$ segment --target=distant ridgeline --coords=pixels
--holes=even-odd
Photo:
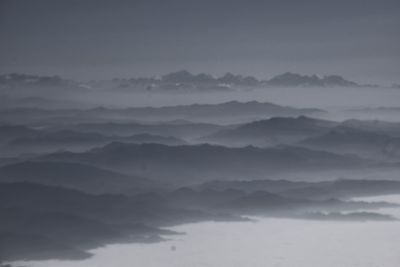
[[[222,76],[218,77],[203,73],[197,74],[193,74],[185,70],[182,71],[173,72],[158,78],[153,77],[149,78],[145,78],[141,77],[137,78],[102,80],[98,80],[82,83],[64,79],[58,76],[42,76],[12,73],[8,74],[0,75],[0,88],[23,86],[50,86],[54,87],[63,86],[74,87],[82,89],[95,88],[110,88],[123,90],[132,88],[145,90],[149,91],[154,90],[177,90],[181,89],[190,90],[228,90],[237,87],[247,87],[249,88],[261,86],[296,87],[335,87],[360,86],[358,83],[344,79],[341,75],[329,75],[321,77],[314,75],[302,75],[289,72],[275,76],[268,80],[260,80],[252,76],[236,75],[229,72]]]
[[[121,79],[114,79],[113,82],[119,84],[120,88],[128,88],[134,85],[138,85],[147,86],[146,90],[167,89],[211,89],[228,90],[237,87],[256,87],[260,86],[299,87],[332,87],[361,86],[353,81],[349,81],[338,75],[332,75],[324,76],[321,78],[316,75],[302,75],[288,72],[280,75],[275,76],[269,80],[260,80],[252,76],[235,75],[229,72],[222,76],[218,77],[203,73],[197,74],[193,74],[184,70],[167,74],[159,78],[143,78]]]
[[[45,76],[33,75],[25,74],[13,73],[9,73],[11,74],[6,74],[0,75],[0,84],[3,85],[19,85],[23,84],[30,85],[39,85],[44,86],[46,85],[51,86],[70,85],[72,82],[63,79],[59,76],[55,75],[56,76]]]

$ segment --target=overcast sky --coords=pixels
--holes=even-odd
[[[105,0],[37,0],[33,1],[15,0],[0,0],[0,72],[22,72],[38,74],[57,74],[71,78],[84,79],[159,75],[167,72],[184,69],[194,72],[205,72],[218,75],[228,71],[236,73],[249,74],[262,78],[268,78],[279,73],[289,71],[307,74],[339,74],[359,82],[382,83],[400,82],[400,0],[339,0],[333,1],[317,0],[269,1],[241,0],[136,0],[129,1]]]

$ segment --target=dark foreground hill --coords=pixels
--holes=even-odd
[[[29,183],[0,183],[0,215],[1,219],[0,228],[0,261],[7,260],[50,259],[54,258],[65,259],[81,259],[91,256],[86,250],[111,243],[138,242],[158,242],[163,240],[162,235],[177,234],[171,231],[161,229],[157,227],[184,223],[208,220],[239,220],[237,216],[220,215],[198,210],[190,210],[169,206],[163,197],[155,194],[147,194],[130,197],[119,195],[91,195],[75,190]]]
[[[241,216],[248,214],[255,215],[304,218],[304,212],[318,214],[324,211],[338,212],[361,209],[373,209],[392,206],[387,203],[348,202],[336,199],[302,198],[300,192],[295,189],[280,193],[270,193],[265,189],[251,192],[238,189],[229,189],[223,190],[182,188],[170,192],[141,194],[129,197],[121,195],[91,195],[75,190],[29,183],[0,183],[0,256],[0,260],[82,259],[91,256],[86,250],[111,243],[140,242],[158,242],[163,240],[163,236],[178,233],[158,228],[183,223],[213,220],[231,221],[244,220]],[[363,220],[387,220],[392,219],[370,213],[368,217],[362,216]],[[388,183],[373,182],[377,188],[387,188]],[[302,190],[316,186],[321,188],[321,184],[310,184]],[[379,191],[369,191],[369,194],[379,194]],[[341,219],[349,220],[354,217],[347,216]],[[333,184],[326,185],[334,191]],[[339,215],[331,219],[339,220]],[[359,220],[360,215],[353,218]],[[399,188],[396,183],[398,193]]]

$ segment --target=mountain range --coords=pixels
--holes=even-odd
[[[360,86],[355,82],[349,81],[338,75],[326,75],[321,78],[316,75],[304,75],[288,72],[277,75],[268,80],[260,80],[252,76],[235,75],[229,72],[222,76],[218,77],[203,73],[193,74],[185,70],[165,74],[159,79],[154,78],[150,79],[137,78],[129,79],[117,79],[113,80],[117,89],[121,89],[126,90],[140,84],[142,89],[154,91],[155,90],[187,90],[185,91],[196,90],[204,91],[211,90],[231,90],[235,88],[245,87],[245,88],[269,86],[296,87],[302,86],[317,87],[351,87]]]
[[[179,90],[190,91],[194,90],[205,91],[210,91],[229,90],[242,87],[247,88],[267,86],[275,86],[296,87],[300,86],[323,87],[349,87],[360,86],[356,82],[349,81],[338,75],[326,75],[321,78],[316,75],[304,75],[288,72],[277,75],[268,80],[258,79],[252,76],[237,75],[228,72],[222,76],[218,77],[203,73],[193,74],[186,70],[182,70],[163,75],[161,78],[145,78],[141,77],[137,78],[119,79],[118,78],[104,81],[96,80],[82,83],[64,79],[58,76],[43,76],[13,73],[0,75],[0,87],[3,91],[12,93],[12,90],[23,89],[26,87],[44,92],[49,88],[57,88],[62,89],[61,92],[65,89],[84,92],[89,89],[94,88],[103,88],[112,89],[116,91],[136,90],[153,91],[161,90],[162,91]]]
[[[398,161],[400,154],[400,124],[381,121],[372,121],[350,120],[339,122],[301,116],[296,118],[282,117],[275,117],[270,119],[257,121],[240,125],[234,128],[222,130],[207,136],[198,139],[199,142],[205,142],[213,144],[237,147],[241,147],[251,145],[261,147],[271,147],[279,145],[292,145],[305,147],[311,149],[330,152],[338,154],[352,154],[364,158],[394,161]]]
[[[345,154],[345,153],[357,155],[368,158],[376,158],[391,159],[397,161],[400,156],[400,137],[394,137],[380,133],[372,132],[344,126],[334,128],[328,132],[319,136],[311,137],[301,141],[300,144],[306,147],[320,150],[329,151],[335,153]]]
[[[77,163],[50,161],[25,161],[0,167],[0,182],[6,183],[25,182],[37,183],[52,186],[59,186],[67,188],[75,189],[94,194],[108,193],[129,194],[133,194],[141,192],[164,190],[168,188],[167,185],[141,177],[125,175],[119,173],[88,165]]]
[[[278,75],[274,77],[267,81],[267,84],[271,86],[297,87],[301,86],[306,87],[354,87],[359,86],[356,82],[349,81],[338,75],[328,75],[321,78],[316,75],[302,75],[290,72],[286,72],[286,73]]]
[[[318,135],[327,131],[340,123],[332,121],[316,119],[304,116],[300,116],[295,118],[289,117],[276,117],[269,119],[256,121],[244,124],[232,129],[222,130],[208,136],[203,137],[198,141],[202,141],[231,146],[241,146],[252,145],[264,147],[269,146],[273,146],[281,144],[293,144],[305,138]]]
[[[177,182],[188,184],[198,181],[211,180],[220,178],[229,179],[262,179],[275,174],[314,171],[342,169],[356,169],[361,167],[365,168],[369,163],[356,157],[335,154],[321,151],[311,150],[305,148],[285,146],[270,148],[243,147],[239,148],[231,148],[206,144],[200,145],[169,146],[158,144],[143,144],[139,145],[115,142],[108,145],[81,153],[61,152],[45,155],[37,159],[49,161],[55,161],[78,162],[138,176],[148,177],[155,180],[161,180],[169,182]]]
[[[326,111],[315,108],[298,108],[279,105],[267,102],[250,101],[249,102],[230,101],[216,104],[199,104],[156,107],[144,107],[114,108],[100,107],[88,109],[64,109],[48,110],[40,108],[17,108],[0,110],[0,122],[12,124],[60,124],[60,122],[73,124],[84,123],[112,123],[116,124],[121,123],[159,123],[168,124],[168,121],[190,121],[200,123],[204,122],[228,124],[253,121],[258,118],[263,118],[277,116],[296,116],[303,115],[312,116],[325,115]],[[174,123],[177,124],[185,124],[183,123]]]
[[[318,92],[335,94],[340,91],[348,93],[373,91],[355,83],[336,75],[322,76],[285,73],[268,80],[260,80],[253,77],[228,73],[220,77],[181,71],[154,78],[117,79],[104,81],[76,82],[57,77],[12,74],[0,76],[0,266],[4,267],[3,261],[61,259],[85,259],[92,256],[92,249],[111,244],[131,242],[148,243],[164,241],[168,236],[182,234],[164,228],[181,224],[210,221],[250,221],[259,216],[308,220],[349,221],[394,221],[399,219],[383,213],[383,208],[400,208],[394,203],[358,201],[357,197],[400,194],[399,168],[400,164],[400,123],[374,120],[368,111],[359,111],[370,120],[333,120],[343,117],[323,103],[311,103],[328,109],[306,108],[305,98],[321,97],[302,93]],[[247,93],[252,89],[264,99],[290,98],[291,106],[256,101],[242,102],[228,100],[235,99],[256,99]],[[397,108],[381,107],[384,112],[397,113]],[[204,102],[198,103],[199,95]],[[168,103],[175,105],[160,106]]]
[[[105,145],[109,143],[117,141],[129,143],[135,143],[139,144],[146,143],[157,143],[169,145],[182,145],[187,143],[184,140],[170,136],[162,136],[145,133],[128,136],[106,135],[91,132],[66,130],[50,131],[41,131],[37,130],[25,135],[10,140],[0,147],[2,148],[0,155],[14,156],[24,154],[29,154],[48,153],[62,150],[77,151],[84,151],[99,146]],[[2,128],[6,128],[4,125]],[[7,126],[12,127],[16,126]]]
[[[345,201],[326,197],[337,196],[372,195],[376,194],[400,192],[400,183],[391,181],[367,181],[344,180],[322,183],[289,182],[281,181],[255,181],[253,185],[264,183],[264,188],[249,190],[248,183],[224,182],[225,189],[209,188],[210,182],[203,189],[195,188],[180,188],[168,192],[156,193],[144,193],[131,196],[112,194],[93,195],[77,190],[28,182],[0,183],[0,215],[2,219],[0,226],[0,255],[2,260],[82,259],[92,256],[87,250],[108,244],[129,242],[146,243],[163,241],[165,236],[180,234],[160,227],[186,223],[212,220],[223,221],[235,221],[248,220],[242,215],[273,216],[320,220],[379,220],[390,221],[396,218],[373,212],[373,210],[386,207],[395,207],[394,203],[378,202]],[[347,213],[346,217],[340,212],[359,209],[372,211],[363,213]],[[281,192],[270,193],[267,184],[272,185],[271,191],[280,183]],[[243,191],[242,184],[248,189]]]

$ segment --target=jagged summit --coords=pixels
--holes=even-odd
[[[358,84],[354,82],[346,80],[342,76],[336,75],[326,75],[321,78],[316,75],[303,75],[287,72],[282,74],[275,76],[268,81],[268,85],[283,86],[287,87],[308,86],[319,87],[332,86],[344,86],[342,87],[351,86],[358,86]]]

